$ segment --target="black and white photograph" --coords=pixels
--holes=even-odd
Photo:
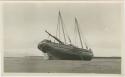
[[[120,75],[122,71],[121,64],[121,49],[122,45],[121,44],[122,36],[123,6],[123,2],[90,2],[78,2],[74,2],[70,1],[60,2],[56,1],[50,2],[42,1],[40,2],[6,2],[2,4],[3,29],[3,38],[4,36],[3,43],[4,43],[3,48],[3,72],[6,73],[44,73],[67,73],[74,74],[72,73],[87,74],[116,74]]]

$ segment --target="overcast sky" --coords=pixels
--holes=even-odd
[[[121,4],[119,3],[5,3],[3,6],[3,13],[4,33],[4,48],[5,56],[17,56],[21,57],[22,56],[39,56],[43,55],[41,51],[37,48],[38,43],[44,39],[45,39],[49,36],[45,33],[45,30],[48,30],[50,33],[55,35],[57,23],[58,11],[60,10],[64,21],[65,27],[67,31],[73,42],[74,43],[75,43],[73,31],[74,29],[74,17],[77,17],[82,35],[82,37],[86,39],[88,46],[92,48],[93,51],[95,56],[121,56],[121,33],[122,23]],[[79,46],[79,41],[75,44]]]

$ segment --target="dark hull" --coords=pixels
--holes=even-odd
[[[93,56],[93,55],[92,51],[85,49],[74,47],[76,46],[62,44],[56,43],[46,40],[45,42],[45,40],[41,42],[38,46],[39,49],[43,52],[48,54],[50,60],[56,60],[54,59],[65,60],[91,60]]]

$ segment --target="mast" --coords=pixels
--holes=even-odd
[[[61,23],[62,27],[63,34],[64,36],[64,41],[66,45],[66,36],[65,35],[63,22],[62,17],[60,12],[59,10],[59,15],[60,21],[57,21]]]
[[[81,45],[82,49],[83,47],[83,45],[80,33],[79,29],[78,22],[75,16],[75,23],[77,27],[77,30],[78,32]]]
[[[61,32],[62,31],[64,38],[63,36],[65,45],[67,41],[66,36],[68,39],[70,44],[71,44],[71,40],[69,36],[70,35],[68,35],[66,30],[64,30],[65,26],[63,20],[63,18],[62,18],[60,10],[59,11],[58,16],[58,20],[56,32],[56,38],[57,36],[60,40],[60,36]]]

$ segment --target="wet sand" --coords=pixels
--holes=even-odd
[[[89,61],[85,61],[75,60],[77,61],[69,60],[43,60],[43,58],[41,57],[5,57],[4,60],[4,72],[7,73],[89,73],[106,74],[120,74],[121,72],[121,59],[119,58],[94,58],[93,60]]]

